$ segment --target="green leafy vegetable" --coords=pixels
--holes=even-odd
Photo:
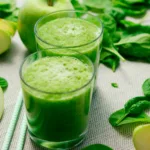
[[[106,51],[103,49],[101,53],[100,62],[102,63],[113,70],[113,72],[116,70],[119,65],[120,59],[118,57],[111,53],[107,51]]]
[[[101,57],[100,62],[107,66],[107,67],[111,68],[114,73],[119,65],[120,61],[120,59],[118,57],[113,54],[112,54],[109,52],[103,50],[101,53]]]
[[[119,54],[117,50],[114,46],[113,43],[113,39],[112,41],[115,32],[116,30],[116,23],[114,19],[110,16],[106,14],[102,14],[98,16],[102,21],[102,22],[104,26],[104,33],[102,45],[103,45],[103,49],[112,53],[118,57],[119,58],[123,60],[125,59]]]
[[[150,108],[150,102],[148,98],[144,96],[139,96],[141,97],[136,97],[129,100],[128,101],[124,106],[125,110],[126,113],[132,115],[137,115],[143,112],[145,109]]]
[[[146,33],[150,33],[150,26],[146,25],[143,25],[131,22],[132,21],[124,20],[120,20],[119,22],[119,26],[121,26],[121,29],[125,31],[127,35],[128,34],[137,34]]]
[[[146,114],[143,112],[140,114],[136,116],[130,116],[126,114],[124,109],[121,109],[117,111],[112,114],[111,115],[109,118],[109,123],[113,126],[120,126],[126,124],[134,123],[137,122],[141,122],[145,123],[150,122],[150,117]]]
[[[112,3],[111,0],[104,0],[106,1],[100,0],[83,0],[83,2],[86,6],[94,11],[101,11],[101,12],[110,7],[111,7]]]
[[[145,96],[150,97],[150,78],[146,80],[145,81],[142,86],[143,92]]]
[[[82,149],[83,150],[113,150],[113,149],[105,145],[101,144],[95,144],[88,146]]]
[[[96,16],[99,18],[100,18],[104,26],[104,33],[102,45],[102,50],[100,60],[101,64],[102,63],[113,70],[114,72],[119,65],[120,59],[122,60],[126,60],[118,53],[118,51],[114,45],[113,43],[114,41],[118,42],[120,39],[120,35],[114,31],[116,31],[116,22],[110,15],[104,14],[100,14]],[[97,25],[98,24],[100,23],[98,21],[97,23],[97,18],[96,20],[92,17],[88,16],[89,17],[85,19],[91,22],[92,22]]]
[[[0,87],[5,88],[9,85],[8,84],[7,80],[1,77],[0,78]]]
[[[120,54],[120,53],[128,58],[132,57],[149,61],[150,51],[150,45],[149,40],[150,42],[150,26],[144,26],[123,20],[120,21],[120,19],[123,19],[127,16],[137,16],[145,14],[146,11],[148,6],[149,2],[148,2],[144,0],[116,0],[112,1],[108,0],[104,1],[100,0],[84,0],[84,4],[90,8],[90,10],[94,11],[95,10],[100,10],[95,12],[97,12],[99,17],[102,21],[104,25],[104,29],[103,46],[102,51],[107,51],[118,57],[120,59],[124,60],[124,59]],[[110,67],[115,66],[114,64],[119,64],[115,57],[111,56],[108,57],[104,59],[101,59],[101,62]],[[116,24],[122,25],[117,27],[120,27],[118,28],[117,29],[117,33],[116,30]],[[114,21],[116,20],[117,22]]]
[[[119,42],[115,43],[114,45],[119,47],[119,51],[122,55],[127,56],[138,58],[144,59],[149,57],[150,55],[150,34],[146,33],[141,33],[143,34],[133,34],[127,35],[129,34],[124,34],[122,38]]]
[[[115,44],[117,46],[125,44],[133,43],[140,44],[146,44],[144,45],[149,44],[150,40],[150,34],[144,33],[143,34],[139,34],[134,36],[135,35],[131,36],[133,35],[125,36],[125,38],[122,38],[119,42]]]
[[[116,69],[119,65],[120,59],[124,61],[125,60],[118,52],[118,51],[114,45],[113,42],[114,41],[117,39],[118,41],[118,36],[119,35],[115,34],[116,28],[116,22],[110,15],[104,14],[102,14],[97,16],[101,19],[104,26],[104,33],[102,45],[103,45],[102,50],[101,57],[100,62],[101,60],[101,63],[105,64],[107,67],[112,68],[113,71],[117,70]]]
[[[86,11],[87,11],[87,10],[86,6],[82,4],[77,0],[71,0],[72,5],[74,6],[75,10]]]
[[[13,12],[8,16],[4,19],[9,20],[14,22],[17,22],[18,20],[19,8],[15,8]]]
[[[143,96],[144,97],[140,96],[142,97],[136,97],[129,100],[128,101],[124,106],[124,108],[117,111],[110,115],[112,116],[109,117],[109,121],[112,126],[119,126],[125,124],[137,122],[150,122],[150,117],[145,114],[144,111],[148,108],[150,108],[150,102],[148,98]]]
[[[86,10],[94,12],[101,20],[104,26],[104,33],[102,45],[102,52],[101,57],[103,57],[100,62],[104,64],[108,67],[115,71],[116,69],[119,65],[120,60],[125,60],[124,57],[128,58],[137,59],[142,59],[142,60],[150,62],[150,26],[144,26],[140,24],[136,24],[130,21],[125,20],[125,17],[129,16],[133,16],[138,17],[144,15],[146,12],[150,7],[150,1],[148,0],[104,0],[106,1],[100,0],[83,0],[82,4],[78,2],[74,0],[72,0],[74,5],[75,9],[80,10]],[[106,57],[105,52],[111,53]]]
[[[7,19],[11,21],[13,21],[17,22],[18,18],[18,14],[19,8],[16,8],[15,0],[10,0],[4,1],[6,0],[1,0],[0,3],[0,18]]]
[[[113,2],[113,6],[116,7],[121,8],[124,12],[126,15],[127,16],[140,16],[145,14],[147,9],[145,6],[145,1],[133,0],[135,1],[130,0],[132,1],[126,0],[114,0]]]
[[[118,84],[116,83],[111,83],[112,87],[117,88],[118,88]]]
[[[145,3],[145,0],[122,0],[123,3],[131,4],[140,3]],[[119,0],[117,0],[117,1],[118,1]]]

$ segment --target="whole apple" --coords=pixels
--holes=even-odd
[[[27,48],[30,52],[35,52],[36,50],[36,45],[34,33],[34,26],[37,20],[44,15],[48,14],[55,11],[67,9],[73,9],[73,7],[70,1],[71,0],[26,0],[19,13],[18,26],[19,35],[20,35],[22,41]]]

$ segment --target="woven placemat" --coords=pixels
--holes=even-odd
[[[97,83],[98,85],[96,93],[93,97],[89,125],[89,130],[85,140],[80,146],[75,149],[79,149],[78,150],[85,146],[95,143],[102,143],[110,146],[116,150],[130,150],[134,149],[132,142],[132,130],[139,124],[129,125],[123,126],[118,128],[114,128],[109,124],[108,119],[109,115],[114,111],[121,108],[126,101],[130,98],[135,96],[142,95],[141,85],[146,78],[150,77],[150,65],[147,63],[126,61],[121,64],[118,70],[114,73],[109,69],[102,65],[99,66]],[[10,122],[19,91],[20,87],[19,70],[20,65],[25,57],[29,54],[21,42],[17,33],[13,39],[12,47],[9,51],[0,57],[0,76],[4,77],[9,81],[9,86],[5,92],[5,112],[2,120],[0,123],[0,150],[4,140],[6,134],[8,126]],[[21,112],[13,138],[10,149],[15,150],[17,145],[18,140],[20,133],[20,128],[23,117],[23,112]],[[41,150],[42,148],[37,147],[29,138],[28,132],[27,134],[24,149],[27,150]],[[112,82],[117,82],[120,88],[113,88],[111,85]]]

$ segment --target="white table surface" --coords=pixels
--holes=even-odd
[[[150,77],[150,64],[141,62],[135,62],[125,61],[127,62],[122,62],[118,70],[114,73],[109,69],[102,65],[100,65],[98,72],[98,85],[97,92],[93,98],[91,110],[91,115],[90,120],[89,131],[85,141],[78,149],[87,145],[94,143],[102,143],[110,146],[116,150],[130,150],[134,149],[132,142],[132,135],[133,129],[139,124],[130,125],[126,125],[118,128],[114,128],[109,124],[108,119],[109,115],[114,111],[123,107],[124,103],[130,98],[135,96],[142,95],[142,91],[141,86],[146,78]],[[8,80],[9,85],[5,93],[5,112],[3,118],[0,123],[0,149],[2,145],[4,140],[4,139],[14,108],[20,88],[19,69],[20,65],[24,59],[28,54],[27,50],[23,45],[17,33],[12,41],[11,49],[4,54],[0,56],[0,75]],[[20,131],[20,126],[22,119],[22,112],[21,114],[15,132],[10,149],[15,150],[17,143]],[[41,150],[30,141],[28,133],[27,133],[24,150],[32,150],[36,149]],[[119,88],[113,88],[111,85],[112,81],[118,83]]]

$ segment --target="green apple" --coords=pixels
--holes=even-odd
[[[35,24],[38,19],[46,14],[48,14],[55,11],[69,9],[73,9],[73,7],[70,1],[71,0],[26,0],[26,1],[20,11],[19,14],[18,24],[18,28],[19,34],[24,44],[28,49],[31,52],[35,52],[36,50],[36,46],[34,32],[34,28]]]
[[[4,31],[10,35],[10,36],[14,36],[15,32],[16,32],[17,26],[16,22],[8,21],[9,20],[0,19],[0,29]]]
[[[141,125],[135,128],[133,134],[133,142],[136,150],[150,150],[150,124],[146,124],[148,125]]]
[[[0,29],[0,54],[1,54],[8,50],[11,44],[11,38],[9,34],[4,31]]]
[[[15,33],[17,28],[17,24],[14,22],[2,19],[0,19],[0,54],[4,53],[6,51],[10,48],[11,42],[11,37],[14,36]]]
[[[0,120],[2,118],[4,110],[4,96],[1,86],[0,88]]]

